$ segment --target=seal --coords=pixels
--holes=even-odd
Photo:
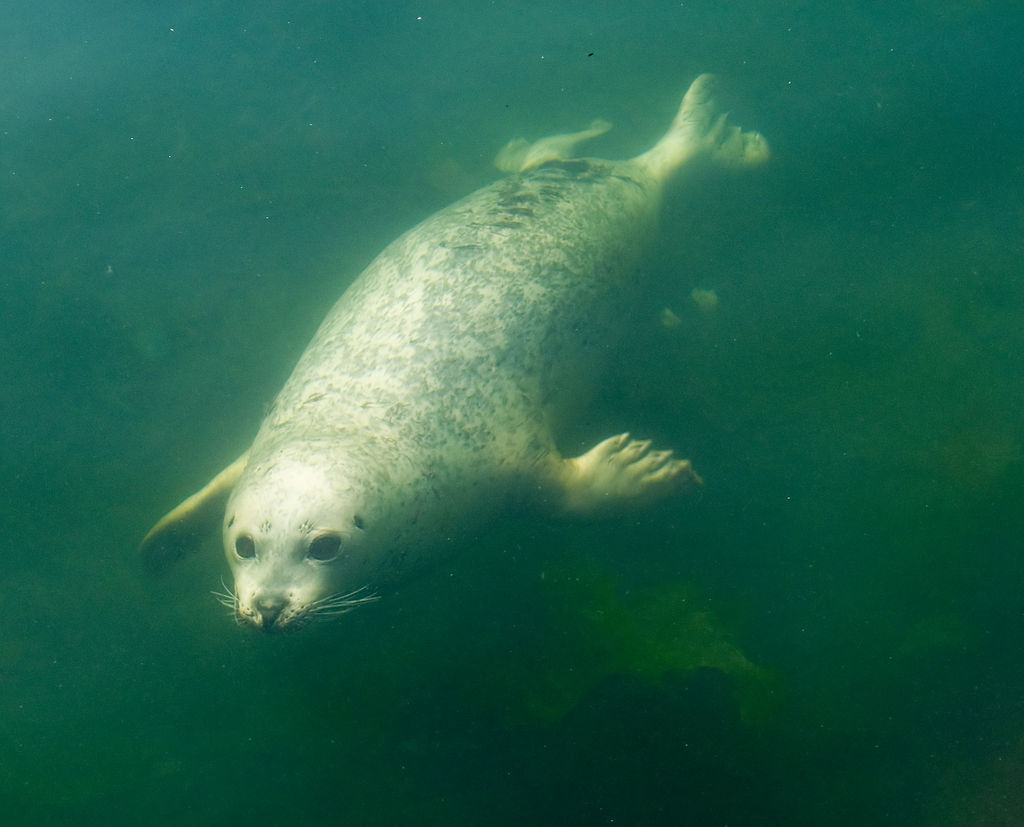
[[[605,132],[609,125],[599,120],[582,132],[508,144],[497,163],[511,174],[436,213],[394,241],[371,263],[331,309],[274,402],[248,451],[159,521],[140,544],[143,561],[150,570],[162,571],[219,524],[235,586],[220,596],[242,623],[271,633],[299,629],[314,619],[339,614],[376,598],[376,589],[437,556],[458,537],[516,499],[528,500],[562,514],[598,515],[680,493],[702,484],[689,461],[622,433],[605,439],[578,457],[563,457],[557,446],[560,429],[578,412],[590,383],[619,335],[628,332],[630,299],[642,296],[640,258],[654,235],[662,190],[680,169],[702,161],[747,168],[767,160],[769,146],[759,134],[730,126],[715,106],[712,76],[702,75],[691,85],[667,133],[648,151],[625,162],[572,158],[577,143]]]

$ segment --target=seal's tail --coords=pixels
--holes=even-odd
[[[700,156],[708,157],[717,164],[734,167],[750,167],[765,162],[771,153],[766,140],[758,132],[743,132],[739,127],[727,125],[727,115],[718,113],[714,95],[714,77],[704,73],[692,83],[669,130],[654,147],[632,160],[642,165],[658,180],[666,180],[680,167]]]

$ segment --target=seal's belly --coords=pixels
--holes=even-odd
[[[437,213],[392,243],[366,270],[330,312],[277,399],[252,450],[275,450],[282,440],[336,434],[340,423],[395,440],[405,450],[442,451],[448,461],[463,450],[480,460],[480,452],[492,449],[510,463],[510,452],[527,455],[548,449],[549,431],[543,422],[568,379],[578,384],[581,370],[597,352],[607,349],[613,305],[628,280],[649,234],[656,205],[655,188],[631,165],[586,161],[557,161],[498,182]]]

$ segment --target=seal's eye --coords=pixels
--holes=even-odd
[[[307,556],[311,559],[322,562],[326,562],[332,560],[337,557],[340,550],[341,540],[337,535],[327,534],[316,538],[311,542]]]
[[[242,559],[250,559],[254,558],[256,553],[254,540],[249,535],[241,534],[236,538],[235,545],[235,551],[238,557]]]

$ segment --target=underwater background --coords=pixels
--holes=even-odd
[[[45,1],[6,7],[0,26],[0,802],[3,824],[334,823],[338,824],[1013,825],[1024,823],[1024,221],[1024,6],[1018,2],[499,2],[81,3]],[[749,175],[709,174],[669,192],[653,267],[660,287],[602,393],[563,444],[568,454],[624,429],[690,456],[707,483],[700,496],[600,524],[511,518],[469,533],[461,551],[368,607],[294,636],[271,638],[240,630],[210,594],[228,574],[216,541],[159,580],[142,574],[135,548],[153,521],[242,452],[327,308],[379,250],[423,217],[498,177],[491,160],[508,139],[575,130],[603,117],[616,127],[584,152],[610,158],[641,153],[663,133],[691,79],[712,70],[734,121],[769,138],[773,161]],[[693,301],[693,289],[715,292],[717,306]],[[681,324],[658,324],[666,307]]]

